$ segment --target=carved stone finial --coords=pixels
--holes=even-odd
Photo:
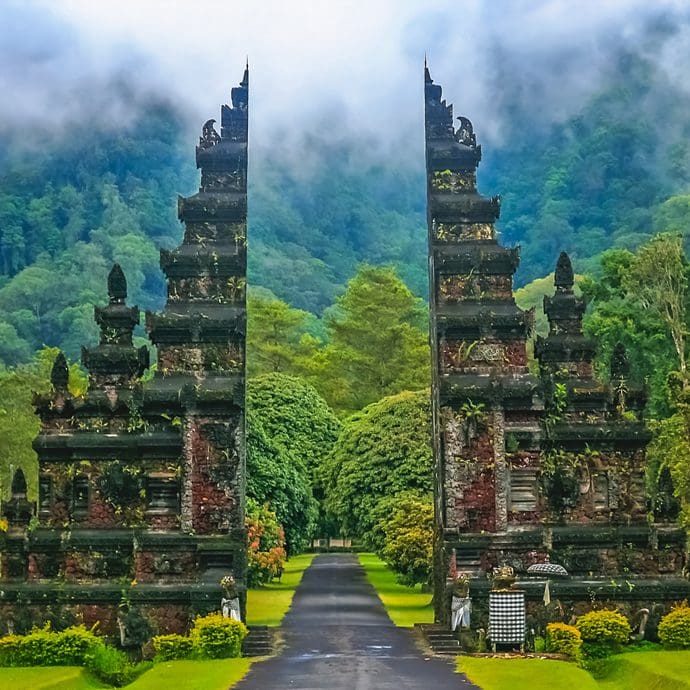
[[[567,291],[571,290],[574,284],[574,274],[571,261],[568,254],[564,251],[562,251],[558,258],[555,270],[554,283],[557,290],[563,291]]]
[[[612,380],[628,378],[629,370],[629,363],[625,347],[620,341],[615,346],[612,353],[610,364],[610,374]]]
[[[472,147],[476,146],[476,136],[473,130],[473,126],[471,122],[467,117],[460,116],[456,119],[461,123],[455,133],[456,142]]]
[[[64,353],[60,351],[55,360],[52,368],[50,377],[53,388],[57,391],[66,391],[68,387],[69,377],[69,368]]]
[[[27,492],[27,484],[26,479],[24,473],[22,469],[17,469],[14,474],[11,485],[11,493],[13,497],[20,496],[25,496]]]
[[[210,148],[217,144],[222,139],[214,127],[216,120],[214,119],[210,119],[203,125],[202,132],[199,142],[199,147],[205,149]]]
[[[122,303],[126,300],[127,294],[127,284],[125,276],[119,264],[115,263],[112,268],[108,276],[107,286],[108,288],[108,293],[111,303]]]

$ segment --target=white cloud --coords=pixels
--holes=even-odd
[[[214,114],[240,76],[246,55],[251,61],[252,134],[263,141],[302,133],[316,127],[332,127],[334,137],[346,126],[362,134],[419,150],[421,139],[423,55],[428,50],[433,75],[457,109],[474,119],[482,140],[499,138],[503,130],[499,109],[507,94],[531,104],[536,117],[555,119],[565,117],[596,84],[610,57],[612,47],[622,42],[637,42],[651,16],[662,12],[677,18],[685,9],[683,1],[604,0],[484,1],[338,0],[215,0],[197,1],[149,0],[35,0],[25,4],[0,6],[0,22],[8,12],[15,17],[15,27],[2,23],[13,34],[12,51],[0,51],[3,64],[14,58],[16,68],[3,68],[0,85],[4,92],[18,95],[0,107],[0,117],[33,120],[42,116],[49,101],[53,118],[75,117],[80,109],[97,103],[102,117],[125,118],[127,113],[97,90],[111,70],[119,71],[135,91],[157,90],[180,104],[197,124]],[[47,55],[37,57],[35,47],[52,46]],[[668,50],[676,63],[690,58]],[[688,51],[686,40],[677,49]],[[323,112],[333,116],[324,124]]]

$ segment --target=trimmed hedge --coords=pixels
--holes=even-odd
[[[577,619],[576,626],[580,633],[583,641],[583,651],[589,658],[603,658],[611,654],[621,651],[622,646],[629,641],[631,632],[630,624],[625,616],[614,610],[603,609],[589,612]]]
[[[182,660],[192,658],[194,654],[194,641],[191,637],[173,634],[155,636],[152,641],[156,655],[154,660],[161,661]]]
[[[658,627],[658,636],[664,646],[673,649],[685,649],[690,648],[690,607],[686,601],[673,607],[671,611],[662,618]]]
[[[579,659],[581,654],[582,640],[580,632],[576,627],[561,623],[549,623],[546,628],[546,643],[547,651],[566,655],[574,659]]]
[[[0,666],[21,667],[46,666],[84,666],[100,680],[111,685],[120,686],[128,684],[149,667],[148,663],[131,664],[126,654],[118,649],[109,646],[91,630],[86,629],[83,625],[70,627],[60,632],[50,631],[50,624],[42,628],[36,628],[26,635],[10,635],[0,638]]]
[[[249,630],[242,622],[223,617],[221,613],[212,613],[205,616],[196,618],[190,636],[193,641],[195,649],[200,658],[211,659],[231,658],[241,656],[241,645]]]
[[[33,630],[27,636],[11,635],[0,638],[0,666],[54,666],[71,665],[84,666],[89,658],[98,650],[106,645],[92,630],[88,630],[82,625],[72,627],[60,632],[51,631],[48,623],[45,627]]]

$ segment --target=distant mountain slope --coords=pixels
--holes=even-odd
[[[90,123],[49,139],[18,130],[0,139],[0,360],[7,365],[26,360],[41,345],[62,346],[74,358],[81,343],[93,340],[92,303],[104,300],[106,272],[113,261],[122,263],[130,283],[131,300],[144,308],[159,308],[164,298],[164,282],[158,267],[158,247],[176,244],[182,231],[175,217],[175,196],[195,189],[194,138],[180,113],[168,103],[140,103],[136,125],[116,131],[102,130]],[[503,198],[500,228],[504,243],[523,245],[518,286],[551,272],[560,249],[569,250],[579,273],[592,269],[600,252],[611,246],[635,246],[658,227],[683,229],[690,218],[690,198],[658,208],[671,195],[686,192],[690,181],[690,94],[671,83],[647,60],[634,55],[620,55],[605,86],[567,122],[548,128],[534,123],[518,103],[503,102],[500,115],[507,122],[503,143],[492,145],[482,138],[482,122],[474,122],[485,152],[480,171],[480,190]],[[249,284],[263,286],[295,306],[321,314],[361,262],[393,263],[417,295],[426,295],[426,239],[423,159],[405,164],[374,153],[371,144],[344,133],[335,145],[314,137],[303,139],[299,156],[261,141],[253,148],[250,175]]]

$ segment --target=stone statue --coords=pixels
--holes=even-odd
[[[228,618],[239,621],[241,620],[239,598],[237,597],[231,599],[223,597],[221,600],[221,604],[222,614],[224,618]]]
[[[203,125],[202,132],[199,142],[199,147],[204,149],[210,148],[220,142],[221,138],[214,126],[215,122],[215,119],[210,119]]]
[[[241,615],[239,597],[234,576],[231,574],[223,577],[220,582],[221,587],[225,590],[225,595],[221,600],[221,609],[223,617],[239,621],[241,620]]]
[[[451,630],[454,631],[459,628],[469,628],[472,608],[471,598],[469,596],[469,577],[463,573],[459,573],[455,578],[450,586],[451,592]]]
[[[476,136],[473,131],[473,126],[471,122],[468,118],[461,116],[457,118],[461,124],[455,132],[455,138],[457,142],[472,147],[476,146]]]

